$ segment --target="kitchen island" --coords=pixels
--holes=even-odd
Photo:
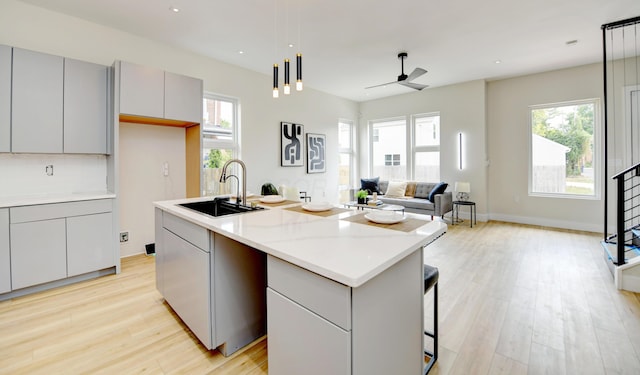
[[[165,299],[208,349],[218,348],[226,356],[264,334],[265,322],[269,345],[269,371],[273,374],[390,374],[420,374],[423,366],[423,247],[447,231],[444,223],[425,220],[421,215],[406,214],[425,223],[410,231],[393,230],[354,222],[349,219],[363,212],[340,209],[332,216],[322,216],[287,209],[301,204],[296,202],[246,214],[212,217],[184,208],[178,204],[212,198],[191,199],[156,202],[156,222],[157,286]]]

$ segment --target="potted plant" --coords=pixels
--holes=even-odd
[[[356,192],[357,203],[360,204],[366,204],[366,199],[368,194],[366,190],[360,190]]]

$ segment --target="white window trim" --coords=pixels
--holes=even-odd
[[[348,148],[339,147],[338,154],[349,154],[350,164],[351,168],[350,169],[349,181],[348,186],[339,186],[339,190],[347,190],[354,186],[355,182],[355,176],[357,176],[356,169],[357,169],[356,146],[356,135],[357,137],[356,127],[353,120],[339,119],[338,121],[338,125],[345,124],[349,125],[350,129],[350,144]]]
[[[440,112],[431,112],[429,113],[424,113],[412,115],[411,118],[410,144],[411,156],[410,161],[406,164],[410,164],[410,173],[411,179],[415,179],[415,171],[414,166],[416,162],[416,153],[421,152],[440,152],[442,138],[437,146],[416,146],[416,137],[415,133],[416,123],[418,119],[428,117],[440,117]],[[440,168],[438,172],[441,177],[442,175],[442,171]],[[441,169],[441,158],[440,160],[439,166]],[[442,132],[440,128],[439,130],[442,137]]]
[[[374,145],[373,138],[373,133],[374,125],[380,123],[398,121],[405,123],[405,135],[407,146],[411,144],[410,136],[408,136],[407,121],[407,116],[399,116],[395,117],[385,118],[380,119],[368,120],[368,132],[370,135],[368,138],[369,147],[368,154],[368,175],[372,177],[373,171],[373,149]],[[406,169],[406,176],[411,176],[410,162],[410,158],[405,155],[407,162]],[[410,150],[410,147],[406,147],[405,150]]]
[[[585,99],[534,105],[529,106],[527,111],[528,115],[528,196],[534,197],[586,200],[601,200],[602,171],[601,160],[601,145],[603,141],[603,131],[600,98]],[[594,143],[593,158],[594,180],[594,195],[584,195],[561,193],[549,193],[533,192],[533,175],[532,166],[533,158],[532,145],[533,139],[532,134],[532,120],[531,111],[537,109],[576,105],[580,105],[584,104],[594,104]]]
[[[239,132],[240,128],[239,119],[239,100],[236,98],[208,92],[204,92],[203,97],[205,99],[232,102],[234,106],[234,110],[232,116],[232,140],[205,140],[204,137],[205,132],[203,123],[202,135],[203,133],[202,148],[206,148],[229,149],[233,151],[234,158],[240,158],[240,139]]]

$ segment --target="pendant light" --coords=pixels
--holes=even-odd
[[[273,98],[277,98],[279,97],[278,80],[278,64],[274,64],[273,67]]]
[[[283,90],[285,95],[289,95],[290,93],[290,61],[287,57],[284,60],[284,85]]]
[[[296,66],[297,70],[296,77],[296,90],[298,91],[302,91],[303,89],[302,74],[302,54],[297,52],[296,57]]]

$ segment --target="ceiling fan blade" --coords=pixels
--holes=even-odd
[[[407,81],[411,81],[421,76],[426,73],[427,73],[427,70],[420,68],[415,68],[411,74],[410,73],[406,80]]]
[[[397,81],[393,81],[391,82],[390,82],[382,84],[366,87],[365,88],[365,89],[369,89],[379,87],[390,85],[390,84],[394,84],[398,83]]]
[[[412,88],[416,90],[421,90],[429,86],[427,85],[420,84],[404,81],[400,81],[402,82],[397,82],[401,85]]]

